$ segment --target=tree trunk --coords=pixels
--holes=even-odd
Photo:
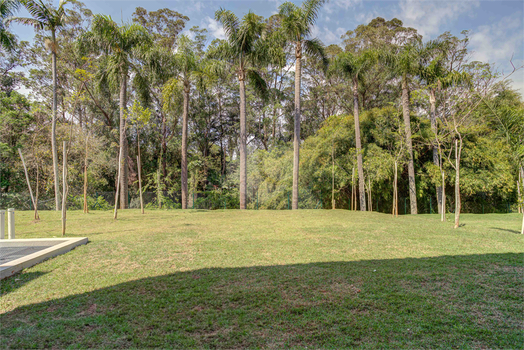
[[[239,74],[240,96],[240,143],[239,147],[240,163],[240,209],[246,209],[247,199],[247,140],[246,117],[246,110],[245,87],[245,71],[241,70]]]
[[[126,128],[125,115],[127,92],[127,72],[123,72],[121,76],[120,89],[120,102],[119,100],[120,108],[120,152],[122,153],[122,157],[119,163],[120,168],[119,173],[119,182],[121,187],[120,192],[120,209],[127,209],[128,193],[128,162]]]
[[[295,73],[295,99],[294,122],[294,136],[293,145],[294,149],[293,170],[292,205],[292,209],[298,209],[299,193],[299,159],[300,137],[301,108],[300,104],[301,100],[301,62],[302,50],[301,43],[297,41],[295,51],[296,56]]]
[[[87,197],[87,189],[88,181],[87,174],[88,154],[88,134],[86,134],[85,156],[84,169],[84,205],[83,210],[84,214],[89,212],[88,208]]]
[[[52,49],[51,47],[52,55],[52,70],[53,92],[52,115],[52,129],[51,136],[52,146],[53,168],[54,183],[55,195],[55,205],[56,211],[60,210],[60,204],[61,200],[60,195],[59,181],[58,168],[58,161],[56,141],[57,108],[57,86],[56,49],[57,44],[54,30],[52,30]]]
[[[409,186],[410,204],[411,214],[417,214],[417,207],[416,188],[414,167],[414,163],[412,142],[411,127],[410,122],[409,99],[409,94],[407,78],[406,74],[403,74],[402,79],[402,97],[403,117],[405,126],[406,142],[408,150],[409,156],[408,166]]]
[[[436,112],[436,101],[435,92],[434,88],[429,90],[430,96],[429,98],[430,102],[430,116],[431,128],[434,134],[436,140],[438,129],[437,131]],[[438,152],[437,141],[432,142],[433,162],[437,167],[440,167],[439,154]],[[438,213],[441,214],[442,206],[442,187],[437,184],[436,189],[438,208]]]
[[[40,220],[38,212],[38,208],[39,190],[39,167],[37,162],[36,167],[36,187],[35,202],[35,206],[34,219],[36,220]]]
[[[355,176],[355,170],[353,165],[352,172],[352,191],[351,206],[351,210],[356,210],[357,207],[356,202],[356,195]]]
[[[395,160],[394,167],[394,182],[393,201],[393,216],[398,217],[398,203],[397,176],[398,171],[397,168],[397,160]]]
[[[519,170],[517,186],[518,192],[518,213],[524,213],[524,198],[523,194],[524,190],[524,168],[520,167]],[[521,186],[522,188],[522,193],[521,190]]]
[[[446,205],[445,184],[445,175],[442,162],[442,152],[440,146],[440,144],[438,144],[439,162],[439,167],[441,175],[441,180],[442,198],[441,207],[439,211],[441,216],[441,220],[442,222],[446,221]]]
[[[117,180],[116,187],[115,201],[114,214],[114,218],[116,221],[117,217],[118,203],[120,190],[121,186],[120,187],[122,165],[121,167],[121,165],[123,161],[122,159],[123,155],[123,148],[119,147],[118,168]]]
[[[332,153],[332,209],[335,209],[335,200],[334,196],[335,180],[335,171],[334,152],[334,144],[333,142]]]
[[[353,78],[353,94],[354,114],[355,132],[355,136],[357,156],[357,162],[358,174],[359,186],[360,208],[361,211],[366,211],[365,184],[364,174],[363,169],[363,164],[361,142],[360,124],[359,119],[358,96],[358,82],[356,78]]]
[[[67,152],[66,145],[67,145],[66,141],[63,141],[63,186],[62,207],[62,236],[66,235],[65,234],[66,228],[66,222],[67,202],[67,194],[68,190],[67,181]]]
[[[456,161],[455,168],[456,172],[455,185],[455,223],[454,228],[459,228],[459,222],[461,206],[460,189],[460,182],[459,184],[460,176],[460,161],[462,145],[462,140],[458,141],[460,140],[455,139],[455,151]]]
[[[137,143],[138,147],[137,152],[138,150],[137,159],[138,176],[139,180],[139,191],[141,210],[141,214],[144,214],[144,210],[143,195],[142,191],[141,172],[141,159],[140,144],[138,128],[137,129]]]
[[[188,184],[187,161],[187,143],[188,121],[189,100],[190,86],[189,82],[186,78],[184,81],[183,110],[182,131],[182,141],[181,172],[181,183],[182,209],[187,209],[188,197]]]
[[[521,230],[521,234],[524,234],[524,204],[522,204],[523,220]],[[520,169],[521,178],[523,182],[523,186],[524,184],[524,167],[521,166]]]
[[[18,151],[23,164],[25,176],[29,191],[30,195],[34,210],[36,211],[37,210],[36,208],[35,201],[30,183],[30,182],[27,170],[23,156],[20,148],[18,148]]]
[[[372,206],[372,187],[370,179],[368,179],[368,199],[369,211],[373,211]]]

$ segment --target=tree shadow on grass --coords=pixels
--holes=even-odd
[[[491,229],[501,231],[509,232],[511,233],[520,234],[520,232],[516,230],[506,229],[494,227],[489,228]]]
[[[204,348],[274,348],[293,347],[336,348],[360,347],[365,348],[445,348],[456,347],[505,348],[523,348],[523,257],[521,253],[497,254],[341,262],[328,262],[290,265],[229,268],[209,268],[136,280],[81,294],[20,307],[1,316],[0,348],[61,347]]]

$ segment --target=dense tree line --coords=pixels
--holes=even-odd
[[[284,2],[279,13],[266,19],[251,12],[239,19],[231,10],[219,9],[215,17],[223,26],[226,38],[210,40],[205,29],[194,27],[184,32],[188,17],[169,8],[150,12],[138,6],[129,23],[119,24],[107,15],[93,14],[80,1],[62,1],[57,8],[38,0],[1,0],[0,107],[1,192],[5,195],[28,191],[18,149],[26,155],[29,174],[41,198],[54,198],[56,210],[60,205],[60,141],[68,141],[69,193],[119,191],[119,206],[126,209],[129,197],[138,197],[139,177],[142,190],[156,192],[157,205],[187,207],[194,193],[207,196],[212,207],[253,207],[255,195],[261,208],[299,208],[316,206],[399,212],[399,198],[409,198],[409,213],[416,214],[431,206],[436,213],[455,212],[457,226],[460,210],[479,212],[484,204],[499,212],[522,201],[524,170],[524,106],[521,95],[511,88],[511,74],[502,76],[489,64],[470,60],[467,30],[459,38],[447,32],[428,42],[414,28],[404,27],[400,20],[377,18],[344,34],[339,44],[326,46],[311,34],[324,0],[307,0],[300,6]],[[35,27],[35,39],[32,43],[18,41],[9,25],[12,21]],[[21,6],[28,10],[30,18],[15,17]],[[29,98],[17,91],[23,86],[32,91]],[[165,198],[166,193],[176,200],[171,203]]]

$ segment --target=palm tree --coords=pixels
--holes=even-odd
[[[300,8],[291,2],[286,2],[279,7],[279,15],[281,18],[281,29],[287,40],[293,44],[295,49],[295,97],[294,120],[294,142],[293,184],[292,199],[292,209],[298,209],[298,190],[299,168],[300,128],[301,111],[300,104],[300,99],[302,64],[302,55],[304,50],[309,55],[321,59],[327,68],[327,58],[325,54],[323,44],[317,39],[308,39],[311,35],[313,27],[318,16],[318,12],[326,0],[305,0]]]
[[[181,35],[177,41],[177,45],[176,52],[174,56],[175,66],[180,73],[180,77],[183,85],[183,107],[182,130],[181,178],[182,209],[187,209],[188,192],[187,148],[188,116],[189,111],[190,79],[192,74],[201,70],[199,60],[193,48],[191,40],[185,35]]]
[[[412,139],[410,120],[410,97],[409,84],[412,77],[420,74],[422,68],[429,59],[429,53],[439,45],[437,41],[430,41],[424,44],[417,36],[404,45],[387,52],[382,52],[379,56],[384,63],[390,68],[394,76],[400,77],[401,81],[403,118],[405,130],[406,144],[409,158],[408,163],[409,189],[411,214],[418,214],[417,203]]]
[[[128,165],[127,167],[128,153],[126,131],[125,113],[127,101],[127,86],[130,69],[134,68],[133,60],[137,49],[149,46],[153,41],[145,28],[137,24],[125,24],[121,26],[114,22],[110,16],[96,15],[93,18],[90,31],[84,34],[79,41],[80,50],[85,51],[89,51],[103,54],[102,58],[104,70],[100,73],[105,75],[110,83],[119,86],[119,105],[120,109],[119,140],[119,171],[118,182],[120,189],[120,208],[123,209],[127,207],[128,190]]]
[[[52,116],[52,130],[51,134],[53,161],[53,168],[55,195],[55,209],[60,211],[60,195],[58,171],[58,164],[56,140],[57,104],[57,74],[56,63],[58,47],[56,36],[58,30],[63,27],[67,19],[64,7],[70,0],[61,0],[57,9],[53,8],[49,4],[45,4],[42,0],[20,0],[20,2],[28,11],[32,18],[16,17],[7,18],[6,23],[15,22],[32,26],[37,30],[45,30],[51,32],[51,39],[48,46],[52,55],[52,69],[53,91]]]
[[[227,39],[219,43],[217,47],[211,50],[211,54],[221,58],[235,67],[240,87],[240,182],[240,209],[246,209],[247,165],[246,99],[245,92],[245,82],[247,78],[257,93],[265,94],[266,90],[266,84],[258,72],[257,67],[264,63],[267,55],[265,55],[266,47],[262,37],[265,30],[265,23],[262,22],[262,17],[256,15],[250,12],[243,17],[242,22],[230,11],[221,9],[215,13],[216,19],[222,23]]]
[[[0,45],[4,50],[10,51],[14,48],[16,44],[16,40],[14,35],[7,30],[4,20],[5,20],[14,15],[14,13],[18,10],[20,6],[20,2],[17,0],[0,0]]]
[[[335,59],[333,72],[341,73],[352,81],[353,95],[353,103],[355,130],[355,139],[357,155],[357,162],[359,183],[360,205],[360,211],[366,211],[365,184],[362,155],[361,139],[359,115],[358,84],[362,79],[364,74],[374,64],[374,55],[369,51],[365,51],[359,54],[355,54],[350,52],[341,52]]]

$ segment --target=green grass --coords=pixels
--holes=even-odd
[[[311,348],[523,348],[524,340],[524,239],[519,233],[521,218],[518,214],[462,215],[462,228],[453,231],[451,222],[441,223],[437,215],[402,216],[396,219],[384,214],[321,210],[282,211],[150,211],[142,216],[137,210],[120,211],[118,221],[112,221],[112,212],[68,212],[68,236],[87,236],[91,242],[0,282],[0,348],[125,348],[189,348]],[[33,222],[29,212],[17,212],[17,238],[60,236],[59,212],[41,212],[41,222]]]

